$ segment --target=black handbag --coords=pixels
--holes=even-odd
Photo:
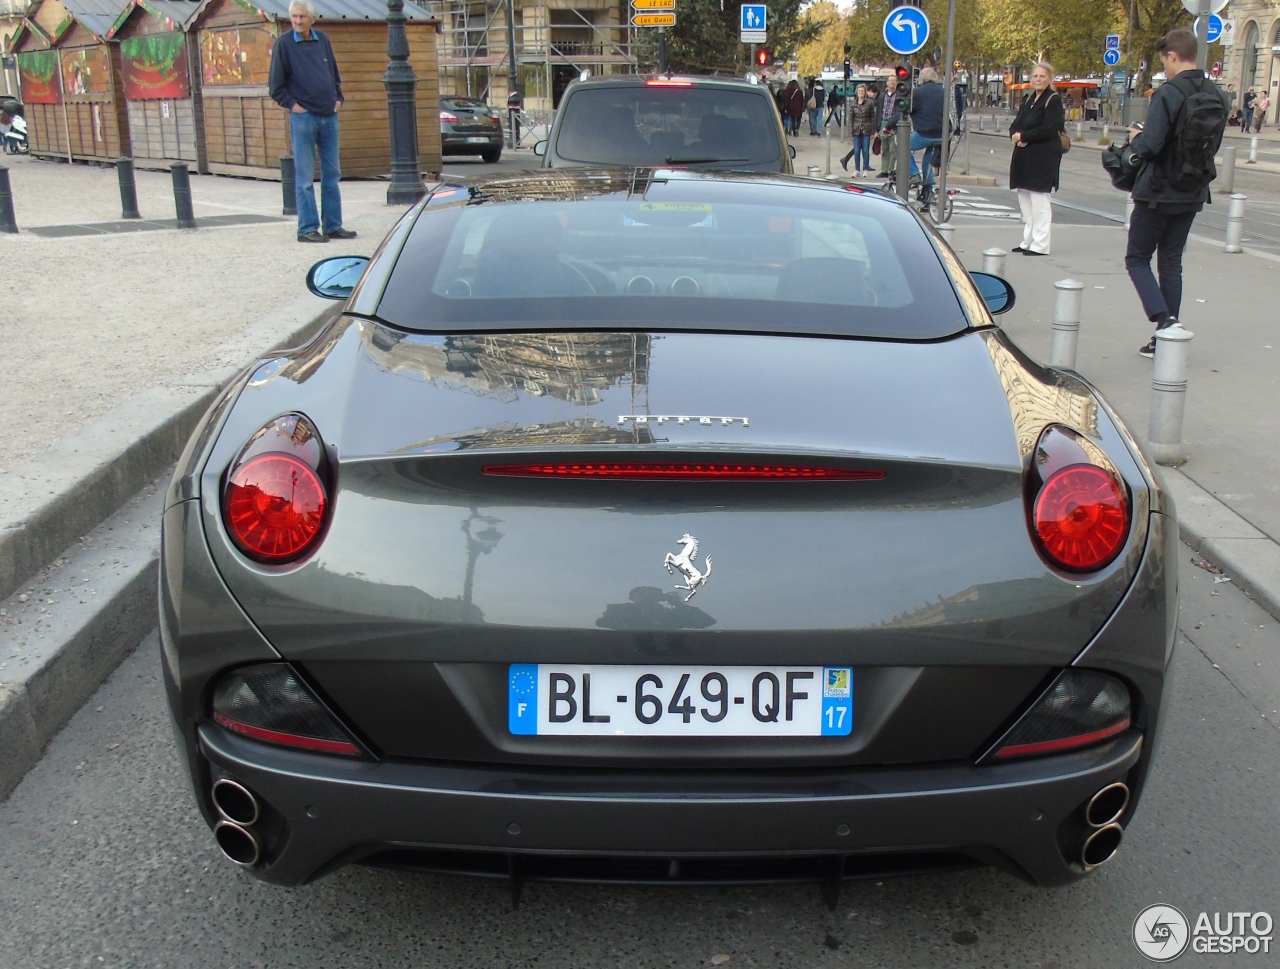
[[[1121,145],[1112,144],[1101,152],[1101,163],[1111,180],[1113,187],[1118,190],[1128,192],[1132,190],[1135,184],[1137,175],[1141,167],[1141,161],[1136,154],[1127,140]]]

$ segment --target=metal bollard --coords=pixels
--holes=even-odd
[[[824,126],[825,156],[825,162],[823,174],[825,177],[830,178],[832,174],[832,170],[831,133],[829,124]]]
[[[188,167],[186,163],[172,163],[170,167],[173,185],[178,228],[196,229],[191,192]]]
[[[814,178],[821,176],[821,170],[820,166],[814,165],[809,165],[807,168],[807,175]]]
[[[1234,179],[1237,160],[1237,147],[1231,146],[1223,149],[1223,171],[1220,175],[1220,184],[1216,189],[1221,193],[1230,195],[1234,190]]]
[[[978,118],[978,130],[983,132],[985,120],[983,116],[979,115]]]
[[[1055,298],[1049,366],[1075,370],[1084,283],[1075,280],[1067,279],[1055,282]]]
[[[990,248],[983,251],[983,267],[981,271],[998,276],[1003,276],[1007,252],[998,248]]]
[[[1187,460],[1186,450],[1182,444],[1182,428],[1186,394],[1189,344],[1194,335],[1177,323],[1155,333],[1156,346],[1152,382],[1152,397],[1147,446],[1149,452],[1160,465],[1180,465]]]
[[[967,120],[963,122],[964,126],[964,162],[961,170],[961,174],[967,175],[971,172],[970,159],[970,125]]]
[[[1249,156],[1247,164],[1257,164],[1257,155],[1260,138],[1256,135],[1251,137]]]
[[[1084,137],[1084,125],[1082,121],[1076,123],[1076,141],[1082,141]]]
[[[280,159],[282,194],[282,215],[297,215],[296,200],[296,170],[293,155],[281,155]]]
[[[1230,196],[1230,200],[1226,230],[1226,234],[1223,251],[1227,253],[1242,253],[1243,223],[1247,195],[1237,193]]]
[[[955,228],[956,227],[949,222],[936,225],[937,231],[941,237],[948,245],[954,248],[953,244]]]
[[[140,219],[141,217],[138,207],[136,188],[132,159],[128,157],[120,157],[117,161],[117,168],[123,219]]]
[[[14,213],[12,194],[9,175],[9,169],[5,166],[0,166],[0,232],[17,233],[18,229]]]
[[[1136,203],[1131,195],[1126,198],[1125,209],[1124,227],[1127,232],[1130,229],[1132,213]]]

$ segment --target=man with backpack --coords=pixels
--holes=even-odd
[[[1179,28],[1167,33],[1157,48],[1168,80],[1156,91],[1149,106],[1145,128],[1130,128],[1131,148],[1141,164],[1132,193],[1135,203],[1131,217],[1125,265],[1149,320],[1161,330],[1178,322],[1182,292],[1182,257],[1194,217],[1209,199],[1209,186],[1216,175],[1214,159],[1226,128],[1227,104],[1217,86],[1196,67],[1197,41],[1191,30]],[[1154,337],[1138,351],[1147,358],[1154,358],[1156,342]],[[1150,266],[1153,254],[1157,257],[1158,284]]]

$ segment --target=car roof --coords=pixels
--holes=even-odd
[[[648,86],[652,83],[673,82],[698,87],[713,87],[758,88],[759,86],[743,78],[729,75],[709,75],[655,74],[629,74],[595,75],[585,78],[580,78],[571,83],[570,89],[581,86],[606,87],[641,87]]]
[[[762,190],[772,187],[794,190],[821,191],[844,197],[862,196],[871,201],[906,207],[896,196],[834,182],[775,172],[674,168],[582,167],[503,172],[467,179],[464,184],[446,177],[424,202],[443,201],[446,196],[455,196],[449,201],[462,200],[456,190],[465,189],[473,201],[503,202],[526,201],[568,201],[584,199],[623,190],[640,196],[654,182],[685,182],[703,184],[713,191],[712,183],[752,184]]]

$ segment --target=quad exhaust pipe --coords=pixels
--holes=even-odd
[[[1081,845],[1079,860],[1085,871],[1091,871],[1114,857],[1123,839],[1123,829],[1119,822],[1130,802],[1130,791],[1124,782],[1115,782],[1103,787],[1091,797],[1084,807],[1084,818],[1091,831]]]
[[[212,787],[211,798],[220,818],[214,829],[215,838],[224,855],[235,864],[247,868],[255,866],[261,858],[261,845],[258,838],[251,829],[261,816],[261,810],[256,796],[245,786],[228,778],[219,778]]]

